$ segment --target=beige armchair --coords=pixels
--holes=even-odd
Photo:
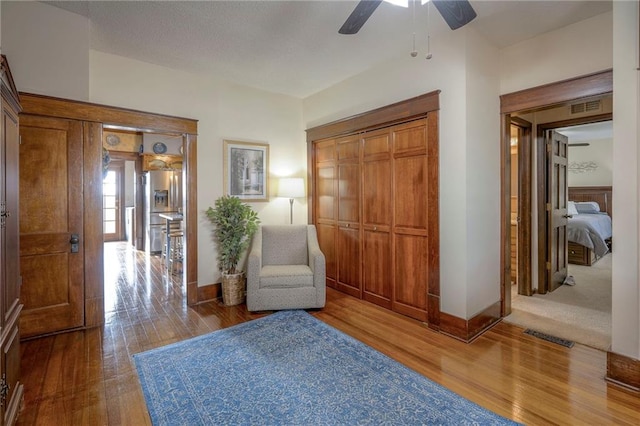
[[[265,226],[260,227],[254,235],[248,258],[247,287],[247,307],[249,311],[319,308],[325,307],[326,298],[326,281],[325,258],[319,247],[315,225]]]

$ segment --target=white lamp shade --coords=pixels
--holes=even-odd
[[[277,197],[292,198],[300,198],[305,196],[304,182],[304,178],[281,178],[279,181]]]

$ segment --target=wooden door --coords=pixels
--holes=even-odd
[[[4,96],[6,87],[3,80],[2,115],[2,122],[0,127],[2,135],[2,144],[0,148],[0,199],[2,203],[0,218],[0,294],[2,318],[0,322],[1,326],[0,368],[7,393],[1,396],[1,417],[6,425],[15,423],[23,396],[23,386],[20,380],[21,371],[20,336],[18,325],[22,307],[20,300],[19,230],[19,191],[19,121],[18,114]]]
[[[391,242],[392,212],[391,208],[393,204],[392,185],[391,141],[389,129],[366,133],[362,138],[363,159],[362,164],[362,233],[363,237],[362,264],[362,290],[364,299],[389,309],[391,308],[392,287],[393,283]]]
[[[20,322],[23,337],[28,337],[84,326],[83,211],[83,130],[81,122],[69,120],[22,115],[20,130],[21,139],[20,158],[20,260],[23,283],[21,295],[24,307]]]
[[[315,168],[315,183],[314,194],[315,222],[319,244],[322,251],[325,256],[327,285],[333,288],[337,288],[337,273],[335,248],[337,200],[337,179],[336,156],[337,158],[335,139],[317,142],[314,146]]]
[[[428,256],[429,250],[428,195],[430,173],[427,155],[427,136],[425,120],[419,121],[397,126],[392,129],[394,163],[393,168],[394,219],[393,227],[394,241],[394,283],[392,301],[392,309],[403,314],[427,322],[427,314],[429,283],[430,264]]]
[[[342,291],[353,296],[361,298],[360,265],[361,259],[360,236],[360,190],[359,137],[355,135],[338,139],[336,145],[338,161],[337,169],[338,195],[338,224],[336,237],[337,271],[337,287]]]
[[[116,161],[111,163],[103,183],[103,223],[104,241],[120,241],[125,240],[123,223],[125,219],[123,205],[124,207],[124,161]]]
[[[568,220],[568,185],[567,181],[568,163],[568,138],[553,130],[547,130],[546,135],[547,151],[548,159],[549,187],[547,205],[548,243],[547,254],[548,290],[552,291],[561,286],[567,275],[568,257],[567,224]]]

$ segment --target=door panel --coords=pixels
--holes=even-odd
[[[392,269],[391,216],[393,202],[391,177],[392,175],[390,134],[388,130],[368,132],[363,136],[362,187],[363,201],[362,205],[363,245],[362,279],[363,283],[363,298],[391,310],[391,303],[393,282]]]
[[[393,310],[422,321],[427,321],[428,267],[428,242],[426,237],[396,233],[395,240],[395,283],[393,301]]]
[[[359,229],[355,229],[349,226],[339,226],[337,232],[337,263],[338,289],[350,295],[361,298],[360,267],[361,258],[360,257],[360,248]]]
[[[549,129],[546,134],[549,158],[549,169],[550,179],[548,211],[549,234],[548,243],[548,272],[549,292],[561,286],[567,275],[568,259],[567,227],[568,217],[567,211],[568,189],[567,177],[568,165],[568,137]]]
[[[76,121],[47,118],[26,115],[21,118],[20,132],[22,140],[20,151],[20,259],[23,279],[22,296],[24,308],[20,321],[23,337],[29,337],[82,326],[84,322],[83,241],[83,204],[82,200],[83,178],[83,163],[82,124]],[[70,243],[73,234],[78,237],[77,249],[72,252]]]
[[[337,140],[336,145],[338,161],[337,166],[337,211],[338,221],[336,241],[337,253],[337,285],[339,290],[356,297],[361,298],[361,281],[360,212],[360,168],[359,164],[360,150],[360,140],[358,136],[348,136]]]

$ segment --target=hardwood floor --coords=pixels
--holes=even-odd
[[[71,332],[22,342],[22,378],[25,388],[24,408],[18,420],[18,425],[139,425],[150,424],[143,396],[132,360],[132,354],[264,316],[247,312],[245,306],[225,307],[214,301],[187,308],[185,291],[180,284],[163,276],[158,259],[126,248],[125,243],[106,243],[105,248],[105,325],[100,328]],[[328,302],[324,309],[312,312],[316,317],[373,347],[459,394],[499,414],[526,424],[597,424],[640,425],[640,394],[604,382],[606,353],[579,344],[569,349],[523,334],[521,328],[501,322],[469,345],[429,330],[424,324],[328,288]]]

